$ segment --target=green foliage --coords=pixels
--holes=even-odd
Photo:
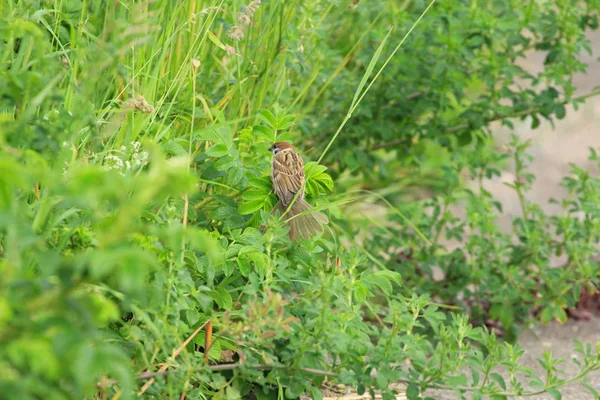
[[[595,259],[599,225],[595,208],[598,182],[585,170],[573,165],[572,175],[563,180],[563,186],[568,189],[569,197],[561,202],[563,216],[551,216],[544,214],[539,205],[529,202],[526,195],[535,177],[526,171],[527,164],[532,158],[525,152],[529,143],[520,143],[515,136],[505,152],[498,152],[491,148],[484,151],[463,153],[465,157],[446,171],[448,182],[459,181],[461,171],[467,167],[479,183],[475,191],[461,186],[448,187],[444,195],[427,201],[418,206],[414,204],[400,207],[405,217],[414,222],[417,228],[433,241],[425,244],[399,216],[391,216],[395,226],[377,229],[366,248],[372,253],[383,251],[392,256],[386,266],[392,270],[402,271],[403,287],[408,293],[427,293],[437,298],[444,304],[453,304],[469,310],[472,322],[482,325],[490,318],[500,323],[510,339],[515,339],[518,326],[529,320],[534,312],[544,323],[555,319],[564,323],[567,318],[566,310],[575,306],[583,289],[594,294],[599,283],[600,267]],[[512,218],[512,232],[502,233],[496,222],[502,210],[501,204],[493,198],[483,185],[484,178],[499,174],[494,165],[511,157],[517,166],[514,181],[505,183],[515,190],[520,202],[522,215]],[[466,204],[466,220],[452,216],[451,208],[460,203]],[[559,267],[552,266],[553,257],[566,254],[568,261]],[[442,238],[462,242],[463,246],[453,249],[442,243]],[[598,162],[599,158],[593,150],[590,160]]]
[[[500,121],[508,126],[513,126],[508,117],[530,118],[535,129],[543,118],[551,121],[565,117],[565,105],[582,101],[575,94],[572,75],[587,69],[579,56],[582,51],[591,52],[589,40],[584,35],[585,29],[598,29],[598,2],[593,0],[574,3],[566,1],[458,1],[437,2],[404,44],[353,115],[353,122],[338,139],[327,159],[339,161],[340,167],[363,173],[384,183],[393,182],[395,176],[389,172],[396,165],[387,158],[383,163],[379,149],[394,149],[399,160],[409,161],[424,155],[413,147],[415,141],[425,139],[453,149],[473,142],[473,132],[486,129],[492,121]],[[353,93],[390,25],[400,28],[393,30],[384,54],[391,52],[429,2],[415,1],[410,2],[380,2],[371,5],[359,4],[355,9],[337,8],[331,12],[336,15],[323,30],[334,33],[327,36],[328,52],[317,52],[330,74],[320,74],[305,98],[310,107],[318,108],[318,112],[309,112],[300,124],[303,134],[318,151],[325,147],[324,140],[332,135],[352,100],[346,93]],[[545,51],[544,68],[536,72],[526,69],[522,61],[530,50]],[[356,26],[367,26],[372,20],[376,24],[366,31]],[[307,80],[312,71],[308,70],[304,74]],[[345,68],[335,69],[338,63]]]
[[[582,31],[596,25],[597,2],[529,2],[526,9],[504,1],[434,3],[400,49],[397,44],[428,6],[423,2],[215,2],[10,1],[0,4],[0,374],[0,397],[65,399],[90,397],[133,398],[137,393],[150,398],[297,398],[305,392],[318,399],[325,379],[347,384],[362,392],[380,390],[391,399],[391,383],[404,382],[411,400],[432,387],[497,398],[547,392],[557,398],[560,387],[600,368],[598,350],[578,342],[580,373],[568,380],[561,378],[561,362],[548,353],[541,362],[547,374],[544,380],[519,362],[523,352],[514,342],[519,326],[537,316],[541,321],[564,320],[584,289],[592,293],[599,283],[595,249],[599,240],[598,207],[599,180],[577,166],[563,184],[571,196],[562,202],[564,216],[548,216],[525,198],[534,178],[527,170],[527,144],[514,139],[507,153],[496,152],[486,128],[490,121],[508,116],[561,118],[574,98],[570,75],[585,68],[574,56],[588,45]],[[305,157],[306,200],[330,217],[329,231],[319,239],[292,243],[282,222],[269,213],[277,200],[270,185],[270,144],[289,139]],[[513,234],[501,233],[494,223],[502,208],[481,183],[494,176],[509,157],[518,166],[513,188],[521,200],[523,215],[513,220]],[[515,64],[529,48],[549,51],[545,69],[533,76]],[[387,205],[384,222],[355,211],[354,205],[378,201]],[[417,181],[436,191],[428,200],[415,202],[404,188]],[[484,321],[497,320],[510,340],[502,343]],[[476,191],[467,189],[461,176],[466,169],[480,182]],[[552,254],[567,254],[570,262],[560,268],[549,268]],[[466,203],[467,217],[457,219],[448,209],[459,202]],[[444,237],[463,243],[450,251],[442,243]],[[533,87],[516,91],[514,83],[526,79]],[[211,348],[205,348],[209,323],[212,328]],[[444,274],[443,282],[433,278],[435,269]]]

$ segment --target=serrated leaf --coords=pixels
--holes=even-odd
[[[229,126],[224,126],[216,128],[206,128],[198,130],[194,132],[195,138],[198,140],[203,140],[211,142],[215,144],[224,144],[228,146],[226,147],[231,147],[233,144],[231,130]]]
[[[282,118],[277,121],[277,129],[279,130],[283,130],[287,129],[293,125],[295,119],[295,115],[286,115],[286,116]]]
[[[334,183],[331,177],[326,173],[327,167],[320,165],[315,162],[309,162],[305,164],[305,174],[307,178],[307,188],[310,187],[311,191],[309,191],[310,194],[317,195],[317,188],[312,185],[316,184],[323,188],[324,191],[329,191],[333,190]]]
[[[164,149],[167,154],[171,154],[177,156],[185,156],[188,154],[188,150],[186,149],[180,144],[175,140],[170,140],[165,146],[164,144]]]
[[[257,136],[255,137],[261,138],[270,143],[273,143],[275,140],[275,131],[269,127],[261,125],[257,125],[253,127],[253,133]]]
[[[266,176],[266,177],[257,178],[253,178],[248,181],[248,185],[255,188],[259,189],[263,189],[269,191],[271,191],[273,186],[272,185],[272,181],[271,183],[270,177]]]
[[[269,110],[266,109],[260,110],[257,117],[268,125],[273,128],[276,128],[277,122],[275,117]]]
[[[262,190],[257,190],[249,189],[251,190],[247,190],[242,194],[242,198],[244,201],[248,201],[261,200],[264,202],[266,198],[269,194],[269,192]]]
[[[215,168],[220,171],[224,171],[232,168],[235,164],[236,160],[232,157],[228,155],[221,157],[220,159],[215,162],[214,167]]]
[[[265,199],[258,199],[260,200],[255,200],[240,204],[238,208],[238,212],[242,215],[246,215],[254,213],[264,207],[265,203]]]
[[[229,150],[229,148],[224,144],[217,144],[210,147],[204,152],[211,157],[222,157],[228,154]]]
[[[215,291],[218,295],[218,300],[216,297],[215,300],[217,303],[222,309],[229,310],[232,308],[232,298],[230,294],[224,287],[220,286],[216,288],[215,287]]]
[[[268,257],[263,253],[258,251],[254,251],[247,254],[246,253],[246,257],[250,259],[254,264],[255,270],[260,273],[263,277],[266,271],[268,261]]]
[[[239,270],[242,276],[247,277],[248,277],[252,267],[251,261],[246,257],[238,257],[236,261],[237,264],[239,268]]]

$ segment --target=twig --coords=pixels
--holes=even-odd
[[[285,365],[269,364],[262,364],[248,365],[241,363],[227,363],[229,364],[205,365],[201,367],[190,370],[193,371],[200,371],[204,369],[214,372],[234,370],[244,367],[244,368],[264,371],[275,370],[289,370],[293,369]],[[166,376],[173,373],[181,372],[183,369],[178,369],[166,370],[167,366],[156,371],[148,371],[141,373],[136,376],[136,380],[143,380],[150,379],[150,381],[154,382],[154,378],[160,376]],[[296,369],[309,374],[320,376],[329,376],[334,377],[339,375],[335,372],[305,367],[301,367]],[[115,385],[119,382],[115,380],[106,380],[97,384],[98,387],[106,387]]]
[[[425,92],[425,90],[421,90],[414,92],[408,95],[407,95],[406,99],[409,100],[413,99],[414,98],[418,97],[424,94]]]
[[[204,346],[204,350],[205,354],[204,357],[204,361],[205,365],[207,365],[209,360],[209,352],[212,345],[212,339],[213,325],[211,321],[212,320],[208,320],[206,324],[205,341]]]
[[[139,375],[138,375],[137,379],[146,379],[150,378],[150,380],[144,384],[138,393],[137,392],[138,396],[142,396],[155,381],[154,376],[160,375],[164,373],[169,373],[165,370],[168,368],[168,364],[165,362],[157,372],[152,372],[148,371]],[[194,331],[174,352],[172,358],[176,358],[196,335],[211,321],[207,321]],[[141,378],[140,376],[145,376]]]
[[[187,227],[188,218],[189,206],[189,200],[187,194],[186,194],[182,196],[182,197],[184,201],[184,207],[182,221],[182,225],[184,229]]]

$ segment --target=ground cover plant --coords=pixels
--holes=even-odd
[[[528,118],[534,130],[541,121],[564,118],[567,104],[579,104],[599,90],[576,96],[571,77],[587,67],[577,56],[590,48],[584,31],[597,28],[599,1],[398,1],[152,1],[108,2],[99,0],[7,1],[0,3],[0,398],[150,398],[320,398],[329,381],[393,399],[394,383],[403,383],[411,400],[431,388],[449,389],[469,398],[503,398],[547,393],[559,399],[561,386],[576,380],[597,396],[585,379],[600,366],[597,344],[574,343],[579,371],[567,379],[562,373],[564,362],[547,352],[540,361],[547,374],[540,376],[518,362],[524,352],[515,341],[520,327],[531,322],[564,321],[583,293],[594,294],[598,284],[599,178],[575,165],[563,182],[569,193],[560,216],[547,215],[525,197],[535,177],[526,170],[532,158],[518,137],[499,152],[489,127],[495,120],[511,126],[511,118]],[[269,213],[276,200],[270,186],[270,144],[290,140],[305,158],[307,199],[331,221],[322,237],[291,243],[284,224]],[[513,219],[513,233],[501,233],[494,222],[503,209],[482,184],[508,164],[516,167],[513,186],[521,201],[522,215]],[[536,73],[520,68],[519,61],[532,49],[547,52],[544,69]],[[373,203],[386,207],[385,221],[356,208]],[[455,204],[465,205],[466,218],[457,218],[448,210]],[[552,255],[568,255],[565,265],[552,266]],[[462,245],[450,251],[444,239],[454,239]],[[465,184],[469,174],[477,185]],[[600,161],[592,148],[590,159]]]

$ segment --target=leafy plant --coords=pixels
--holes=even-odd
[[[507,116],[564,116],[564,104],[575,101],[569,76],[584,67],[573,56],[588,45],[582,31],[596,24],[597,3],[532,2],[522,11],[505,2],[490,2],[484,7],[471,2],[423,3],[204,1],[179,3],[162,0],[134,3],[91,1],[32,2],[10,0],[0,8],[0,244],[0,394],[14,398],[208,398],[297,398],[303,394],[322,398],[321,388],[335,381],[390,399],[401,382],[412,400],[432,387],[497,398],[548,393],[557,397],[561,386],[599,368],[600,357],[590,344],[576,344],[580,372],[573,379],[562,379],[559,361],[548,352],[541,361],[547,375],[545,381],[519,362],[524,351],[514,342],[520,326],[536,314],[542,321],[563,320],[584,289],[592,293],[598,283],[596,206],[598,181],[577,166],[563,183],[570,193],[561,217],[548,216],[524,197],[534,177],[527,173],[527,146],[515,139],[506,154],[495,151],[486,127],[491,120]],[[312,205],[331,216],[330,230],[321,237],[299,243],[288,240],[283,223],[270,214],[275,199],[271,189],[269,146],[274,141],[291,140],[305,158],[306,192]],[[523,215],[514,219],[513,236],[501,233],[493,222],[502,208],[482,184],[510,159],[518,168],[513,188],[521,198]],[[533,76],[514,65],[530,46],[554,51],[543,73]],[[385,221],[356,212],[356,204],[385,203]],[[437,190],[420,202],[403,190],[418,181]],[[562,268],[548,268],[552,253],[567,253],[570,262]],[[467,217],[458,219],[448,210],[460,201],[467,203]],[[478,189],[469,191],[461,178],[466,170],[478,179]],[[520,78],[530,79],[534,89],[510,90]],[[453,251],[442,244],[444,236],[463,243]],[[538,92],[536,86],[543,81],[555,86]],[[441,282],[432,276],[437,268],[445,275]]]

